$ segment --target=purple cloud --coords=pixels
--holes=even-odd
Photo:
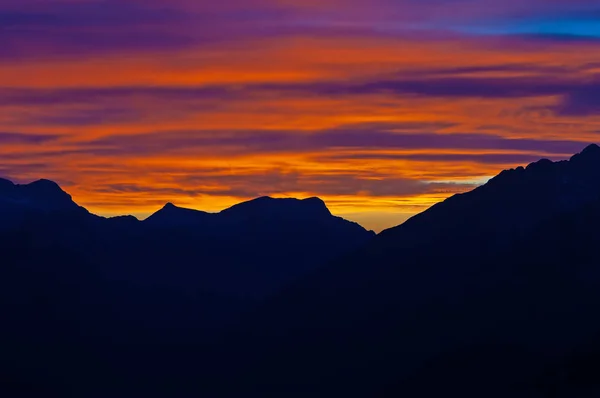
[[[244,95],[244,90],[229,86],[171,87],[165,86],[145,87],[109,87],[105,88],[97,87],[74,89],[30,89],[0,88],[0,105],[16,105],[25,106],[36,105],[40,106],[47,105],[55,105],[92,104],[103,102],[127,101],[142,98],[157,99],[165,101],[170,101],[219,100],[231,99]]]
[[[374,124],[367,128],[360,125],[354,128],[347,126],[342,128],[312,132],[286,131],[246,130],[235,131],[207,130],[165,131],[138,134],[125,134],[111,135],[89,141],[72,143],[56,152],[40,152],[37,156],[93,155],[114,157],[127,156],[151,156],[159,154],[209,154],[217,152],[223,156],[238,156],[248,154],[307,153],[339,150],[380,150],[384,151],[401,150],[481,150],[512,151],[558,155],[577,153],[589,143],[575,140],[551,140],[528,138],[509,138],[491,134],[479,133],[437,133],[411,130],[401,131],[389,124],[378,127]],[[16,159],[20,159],[20,154],[14,154]]]
[[[57,140],[62,137],[60,135],[38,134],[33,134],[13,132],[0,132],[0,144],[40,144],[48,142]]]
[[[134,1],[103,0],[75,1],[59,1],[37,2],[28,7],[11,4],[0,4],[0,31],[4,32],[0,53],[3,61],[26,58],[52,57],[101,52],[120,52],[128,50],[164,49],[175,49],[191,45],[197,42],[184,27],[191,17],[184,9],[150,6]]]
[[[585,86],[585,83],[580,81],[535,76],[533,77],[455,77],[403,80],[405,79],[375,81],[354,85],[343,85],[337,84],[325,85],[321,87],[315,86],[314,89],[325,94],[350,95],[389,93],[389,94],[412,95],[435,97],[468,97],[491,98],[514,98],[556,95],[565,94]]]
[[[139,110],[126,107],[108,107],[100,106],[89,109],[62,109],[54,110],[40,114],[29,112],[24,112],[18,115],[18,122],[30,125],[47,126],[97,126],[107,124],[113,124],[134,123],[143,120],[143,112]]]
[[[277,32],[274,22],[296,18],[294,14],[277,4],[256,0],[222,3],[216,2],[204,5],[183,1],[91,0],[82,1],[74,0],[35,1],[27,7],[18,2],[5,0],[0,5],[0,31],[9,33],[1,38],[0,61],[8,62],[30,58],[48,58],[80,56],[96,53],[115,53],[147,51],[171,51],[193,46],[209,45],[213,46],[222,41],[238,41],[250,36],[262,36]]]
[[[581,116],[600,115],[600,80],[583,87],[581,87],[572,91],[565,95],[555,110],[559,115],[570,116]]]
[[[176,101],[188,103],[195,101],[203,101],[211,103],[222,101],[242,101],[262,95],[276,95],[282,98],[296,98],[308,95],[316,95],[332,97],[380,94],[408,96],[412,95],[426,97],[451,98],[515,98],[549,96],[562,96],[571,101],[580,103],[587,99],[594,100],[593,92],[600,88],[598,80],[579,79],[551,76],[493,77],[475,77],[459,76],[437,77],[438,70],[432,72],[433,77],[410,77],[406,79],[382,80],[373,79],[360,83],[337,81],[318,83],[223,85],[214,85],[191,87],[164,86],[64,89],[0,89],[0,105],[22,105],[91,104],[106,101],[112,104],[142,98],[169,102]]]
[[[429,34],[452,31],[477,34],[477,26],[493,26],[501,35],[514,34],[514,25],[531,24],[539,20],[562,18],[571,21],[597,21],[599,6],[592,1],[568,1],[512,0],[503,2],[501,8],[494,0],[369,0],[311,2],[306,4],[273,0],[232,0],[221,2],[138,0],[68,0],[28,1],[4,0],[0,5],[0,31],[9,33],[2,36],[0,51],[2,61],[44,57],[79,56],[91,53],[116,53],[153,50],[166,51],[201,45],[214,45],[220,42],[239,42],[248,38],[299,35],[311,37],[370,37],[385,35],[399,36],[408,35],[417,40]],[[556,33],[556,40],[562,40],[570,32],[544,32],[549,40]],[[525,36],[517,40],[529,40]]]

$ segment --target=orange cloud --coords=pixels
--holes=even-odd
[[[420,38],[375,34],[347,35],[322,33],[317,37],[298,33],[264,37],[251,37],[238,43],[209,43],[201,46],[133,52],[129,55],[106,54],[0,63],[0,174],[21,181],[50,177],[64,185],[79,203],[100,214],[132,213],[143,217],[167,202],[214,211],[256,195],[324,197],[334,213],[345,215],[378,230],[395,224],[451,194],[469,189],[504,168],[519,165],[543,156],[559,160],[596,139],[600,127],[600,113],[593,103],[575,113],[588,87],[600,87],[595,42],[552,43],[535,47],[527,39],[469,38],[457,36]]]

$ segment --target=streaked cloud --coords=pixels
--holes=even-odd
[[[327,0],[298,2],[285,0],[229,0],[218,2],[183,0],[2,0],[0,10],[0,175],[22,182],[43,177],[59,181],[81,203],[102,214],[134,213],[143,217],[167,201],[214,211],[241,200],[260,195],[297,196],[323,196],[335,213],[346,215],[377,229],[393,225],[453,193],[467,190],[502,170],[544,157],[562,160],[600,137],[600,67],[596,55],[600,49],[600,7],[596,0]]]

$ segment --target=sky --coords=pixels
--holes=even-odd
[[[396,224],[453,194],[470,190],[504,169],[524,165],[540,158],[565,159],[600,139],[600,1],[591,0],[223,0],[0,0],[0,176],[23,184],[43,177],[58,182],[80,204],[100,215],[132,214],[142,218],[168,203],[215,212],[240,201],[267,195],[278,197],[322,197],[333,212],[378,231]]]

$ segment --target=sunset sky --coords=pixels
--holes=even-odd
[[[600,1],[594,0],[7,0],[0,1],[0,176],[22,183],[41,178],[56,180],[78,203],[101,215],[133,214],[142,218],[168,203],[215,212],[239,201],[265,195],[323,198],[333,213],[357,221],[375,231],[395,225],[454,193],[470,189],[502,170],[543,158],[564,159],[600,138]]]

